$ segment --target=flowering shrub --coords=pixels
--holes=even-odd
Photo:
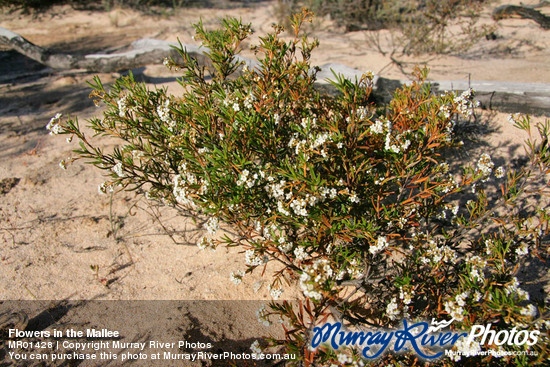
[[[297,283],[306,298],[298,309],[285,301],[257,311],[259,321],[267,325],[282,316],[287,339],[269,341],[299,354],[304,365],[362,365],[358,351],[322,347],[310,350],[311,328],[331,316],[349,323],[388,328],[402,320],[454,319],[454,329],[467,330],[475,324],[492,324],[493,330],[541,330],[541,341],[534,346],[484,345],[483,349],[531,349],[539,356],[515,356],[498,359],[487,355],[462,359],[461,365],[486,363],[516,365],[545,361],[548,356],[548,300],[532,300],[517,278],[518,270],[533,258],[545,259],[548,254],[548,178],[550,153],[546,144],[537,144],[534,133],[526,145],[530,163],[517,170],[496,166],[488,154],[482,154],[475,163],[459,169],[449,160],[461,145],[457,133],[462,121],[473,115],[474,92],[433,94],[424,82],[426,71],[417,71],[417,80],[397,91],[389,106],[374,106],[369,100],[373,84],[371,73],[353,82],[335,74],[333,85],[340,93],[335,96],[321,95],[314,87],[316,71],[308,62],[317,43],[300,34],[300,26],[311,17],[306,10],[292,18],[292,40],[281,40],[282,27],[278,26],[255,47],[260,66],[251,70],[234,60],[251,29],[236,19],[223,20],[221,29],[207,32],[199,22],[195,36],[208,48],[209,68],[201,65],[181,49],[182,64],[167,59],[166,65],[182,72],[183,95],[170,97],[165,90],[149,90],[130,76],[121,78],[108,90],[95,77],[93,97],[108,108],[102,117],[88,121],[95,134],[120,138],[121,146],[108,153],[95,145],[92,137],[87,136],[76,118],[65,121],[58,115],[47,125],[51,132],[75,137],[81,142],[75,157],[63,162],[62,166],[82,157],[104,171],[110,179],[98,187],[101,193],[119,188],[141,192],[149,199],[207,216],[206,235],[197,242],[201,249],[214,250],[221,245],[241,247],[245,255],[246,269],[237,269],[229,276],[236,285],[249,273],[273,260],[281,265],[269,288],[276,300],[287,286]],[[373,363],[381,365],[420,365],[415,354],[386,354]],[[547,140],[550,122],[533,125],[528,117],[512,116],[513,125],[531,134],[534,127]],[[214,236],[221,222],[231,225],[239,235],[219,238]],[[454,364],[453,359],[443,358],[433,363],[444,365]],[[457,343],[456,348],[481,348]]]

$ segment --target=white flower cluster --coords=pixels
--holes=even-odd
[[[205,237],[201,237],[197,243],[197,246],[202,250],[210,249],[213,253],[216,249],[216,246],[212,239],[210,238]]]
[[[368,111],[366,107],[360,107],[356,110],[356,114],[359,120],[363,120],[367,118],[368,116]]]
[[[449,355],[449,358],[457,363],[461,359],[461,355],[466,357],[471,356],[476,356],[481,350],[480,344],[472,340],[472,342],[468,343],[469,338],[460,338],[455,344],[456,351],[460,353],[453,353]]]
[[[399,317],[400,313],[399,307],[397,302],[396,297],[393,297],[386,307],[386,314],[390,319],[391,320],[395,320]]]
[[[487,266],[487,262],[479,256],[475,255],[473,256],[469,256],[466,260],[466,264],[469,266],[470,270],[470,275],[473,280],[483,281],[484,279],[483,271],[486,266]]]
[[[307,216],[308,212],[306,208],[307,204],[306,200],[305,200],[301,198],[295,198],[290,204],[290,208],[293,210],[296,215],[303,216]]]
[[[250,266],[258,266],[267,263],[269,259],[267,255],[264,255],[256,254],[256,251],[254,249],[250,249],[246,251],[245,252],[245,263]]]
[[[117,103],[119,111],[119,116],[124,118],[128,109],[128,100],[127,96],[122,96],[121,98],[117,100]]]
[[[288,148],[294,148],[295,154],[298,155],[303,152],[307,161],[309,159],[312,151],[314,151],[320,147],[322,147],[326,142],[334,140],[330,133],[324,132],[316,134],[312,132],[309,132],[304,139],[299,140],[299,133],[295,133],[288,143]],[[311,122],[307,123],[302,120],[302,126],[314,126],[315,120],[314,118]],[[326,150],[323,147],[318,153],[325,157],[327,156]],[[304,121],[310,121],[308,118]]]
[[[505,286],[504,290],[507,295],[513,294],[517,295],[518,299],[523,301],[527,301],[531,298],[530,297],[529,293],[521,288],[520,287],[520,283],[516,277],[513,277],[510,283]]]
[[[264,325],[265,326],[270,326],[272,323],[269,318],[269,313],[267,310],[265,305],[263,305],[256,311],[257,319],[258,317],[258,322]]]
[[[337,354],[337,358],[338,364],[331,363],[330,365],[326,365],[323,367],[341,367],[345,365],[352,367],[363,367],[365,366],[365,362],[361,359],[357,360],[359,361],[354,361],[352,356],[347,354],[346,354],[344,350],[340,349],[340,350]]]
[[[230,105],[234,112],[238,112],[241,111],[240,102],[241,102],[237,96],[234,100],[229,96],[227,96],[223,101],[224,106],[228,107]],[[244,108],[248,109],[252,109],[253,107],[253,102],[257,100],[256,99],[252,94],[248,94],[243,100],[242,98],[242,104]]]
[[[268,291],[269,291],[271,296],[274,300],[278,300],[281,295],[282,295],[283,291],[283,289],[281,288],[276,288],[269,285],[268,287]]]
[[[295,258],[297,261],[301,261],[305,260],[308,254],[307,253],[304,249],[303,247],[296,247],[294,250],[294,254]]]
[[[440,107],[440,111],[444,118],[448,118],[447,119],[451,117],[451,107],[448,105],[443,105]]]
[[[248,109],[252,109],[253,107],[253,102],[257,100],[256,99],[251,93],[244,98],[243,103],[244,107]]]
[[[352,357],[344,353],[341,352],[337,354],[337,359],[341,366],[342,366],[345,364],[350,363],[353,361]]]
[[[522,307],[520,310],[520,314],[524,316],[527,316],[534,317],[538,314],[538,310],[537,309],[534,305],[530,304],[529,303],[526,307]]]
[[[322,202],[329,196],[332,198],[336,196],[336,189],[331,189],[333,190],[322,188],[319,189],[321,196],[319,197],[306,193],[305,197],[293,197],[293,193],[291,191],[285,192],[285,187],[288,183],[284,180],[280,180],[279,182],[275,182],[275,178],[271,176],[267,177],[268,184],[264,187],[269,197],[277,201],[277,211],[285,216],[289,216],[293,213],[298,216],[302,216],[304,217],[308,215],[307,207],[316,205],[317,203]],[[290,201],[289,207],[285,204],[284,200]]]
[[[356,118],[358,121],[362,121],[366,119],[368,115],[368,112],[367,108],[363,107],[359,107],[358,109],[354,111],[354,114]],[[347,123],[351,123],[353,114],[352,116],[349,116],[345,119]]]
[[[495,177],[498,178],[503,178],[505,176],[506,172],[504,168],[505,167],[499,166],[495,171]]]
[[[194,205],[193,201],[190,196],[190,192],[185,184],[184,177],[180,175],[176,175],[173,180],[174,187],[173,190],[173,194],[177,202],[183,205],[188,205],[192,206]]]
[[[319,190],[320,193],[322,198],[325,199],[328,197],[328,198],[333,199],[338,195],[338,192],[336,188],[332,188],[320,187]]]
[[[369,129],[372,134],[379,135],[383,133],[384,131],[384,122],[378,119],[376,119],[374,123],[369,127]],[[391,126],[391,124],[387,119],[386,122],[386,126]]]
[[[216,217],[212,217],[208,219],[208,220],[203,226],[207,231],[210,235],[214,235],[217,231],[219,228],[219,219]]]
[[[285,198],[285,193],[284,188],[286,184],[286,180],[282,180],[277,183],[272,183],[265,185],[265,189],[268,194],[268,196],[276,200],[281,200]],[[270,182],[274,182],[274,177],[270,176],[266,179]],[[291,196],[291,194],[288,194],[289,199]]]
[[[403,287],[400,287],[400,299],[402,300],[403,304],[408,305],[411,303],[412,303],[413,292],[409,292],[408,290]]]
[[[387,240],[387,237],[383,236],[380,236],[377,240],[376,245],[371,245],[369,248],[369,252],[373,255],[375,255],[387,248],[389,244]]]
[[[470,296],[469,290],[460,294],[456,295],[455,299],[447,301],[444,306],[446,312],[453,318],[457,321],[462,321],[464,317],[463,312],[464,314],[464,308],[466,299]]]
[[[516,293],[519,288],[520,284],[520,283],[516,277],[513,277],[509,285],[508,283],[505,288],[505,291],[507,295],[511,294]]]
[[[260,341],[256,340],[251,344],[250,349],[253,353],[259,354],[262,354],[262,350],[259,344],[259,342]]]
[[[241,173],[237,182],[238,187],[239,186],[245,186],[249,188],[251,188],[255,185],[258,178],[259,177],[257,173],[255,173],[251,175],[249,171],[250,170],[244,169]]]
[[[243,276],[244,278],[245,272],[241,270],[237,270],[239,271],[231,272],[230,275],[230,279],[235,285],[239,285],[242,281]]]
[[[399,153],[402,151],[406,151],[409,147],[411,143],[410,140],[406,139],[402,134],[397,134],[392,140],[392,126],[390,121],[386,119],[385,125],[386,131],[385,144],[384,149],[391,152],[395,153]]]
[[[527,244],[528,243],[522,242],[520,245],[515,251],[518,256],[524,256],[528,254],[529,252],[529,248]]]
[[[333,271],[328,260],[326,259],[317,259],[310,265],[305,266],[302,274],[300,277],[300,285],[305,296],[311,298],[319,300],[323,297],[320,291],[320,287],[333,275]]]
[[[287,253],[292,250],[293,246],[293,243],[289,241],[288,242],[284,236],[280,236],[278,240],[278,246],[277,244],[278,249],[282,251],[283,253]]]
[[[187,165],[184,163],[179,166],[179,172],[181,173],[173,177],[173,194],[176,201],[181,204],[186,206],[195,207],[194,201],[191,196],[193,194],[203,194],[207,191],[208,187],[208,182],[206,182],[201,179],[197,180],[196,176],[187,169]],[[191,185],[195,185],[197,184],[199,185],[198,189],[191,188]]]
[[[468,90],[464,91],[461,95],[454,98],[454,101],[457,105],[457,110],[462,114],[467,117],[472,116],[474,107],[478,107],[480,105],[479,101],[474,101],[474,92],[470,87]]]
[[[170,131],[174,131],[173,130],[176,124],[174,120],[171,118],[170,113],[170,101],[168,98],[163,104],[158,106],[156,110],[159,117],[161,121],[167,125]]]
[[[350,202],[357,204],[361,201],[360,200],[356,193],[353,190],[351,193],[350,191],[350,196],[349,198]]]
[[[349,262],[349,266],[345,269],[344,274],[340,274],[340,273],[337,275],[344,277],[342,276],[346,274],[345,273],[349,274],[352,279],[357,279],[363,276],[364,274],[364,266],[362,266],[361,260],[358,258],[352,258]]]
[[[110,169],[119,177],[125,177],[125,172],[124,174],[122,162],[119,162]]]
[[[494,167],[494,163],[493,163],[489,154],[485,153],[483,153],[479,159],[477,163],[477,167],[479,171],[481,171],[482,174],[484,178],[484,181],[486,181],[492,172]]]
[[[62,129],[60,124],[60,120],[63,114],[57,113],[54,117],[50,119],[49,123],[46,125],[46,129],[50,131],[50,135],[56,135],[62,132]]]

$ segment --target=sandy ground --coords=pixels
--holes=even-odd
[[[127,192],[112,197],[98,194],[97,185],[103,181],[100,171],[81,163],[73,165],[65,172],[57,164],[70,155],[75,146],[58,137],[49,136],[44,126],[55,113],[77,114],[81,120],[101,113],[88,98],[90,90],[86,83],[93,75],[73,72],[46,72],[35,63],[11,53],[3,53],[0,67],[0,122],[0,299],[212,300],[268,299],[268,277],[262,278],[259,273],[246,277],[241,285],[235,286],[229,280],[229,272],[244,268],[244,256],[236,249],[219,249],[214,253],[200,251],[194,244],[202,230],[194,224],[193,218],[183,218],[169,208],[157,208]],[[183,9],[169,17],[143,15],[128,9],[116,9],[108,13],[76,11],[68,7],[55,8],[34,18],[17,13],[0,15],[0,25],[18,33],[37,44],[54,50],[81,54],[121,48],[135,40],[146,37],[194,43],[192,25],[201,17],[206,25],[213,26],[219,16],[234,15],[252,23],[255,31],[251,44],[275,22],[275,2],[263,2],[245,9]],[[431,68],[430,79],[462,79],[550,83],[550,31],[543,31],[531,20],[511,19],[499,22],[496,41],[481,40],[465,55],[403,58],[405,72],[411,72],[414,63],[425,62]],[[362,70],[371,70],[387,78],[405,78],[403,71],[378,52],[367,40],[373,36],[366,32],[345,33],[326,19],[317,19],[309,31],[322,42],[314,57],[314,64],[337,62]],[[480,120],[491,129],[480,135],[485,143],[477,145],[464,157],[474,162],[482,151],[491,151],[495,155],[502,154],[501,163],[516,157],[523,152],[519,147],[524,138],[511,127],[504,113],[484,111]],[[175,94],[180,90],[171,73],[154,64],[141,71],[150,86],[166,86]],[[15,82],[6,82],[5,76],[23,69],[29,72]],[[300,294],[289,285],[282,298],[296,299]],[[107,83],[112,82],[118,74],[104,74],[100,77]],[[386,49],[392,51],[383,30],[380,35]],[[156,216],[172,235],[167,235]],[[113,142],[105,141],[106,147],[113,147]],[[487,12],[483,21],[490,22]]]

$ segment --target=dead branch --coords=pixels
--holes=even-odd
[[[531,7],[511,5],[504,5],[496,8],[493,12],[493,19],[499,21],[497,20],[518,16],[521,18],[529,19],[533,20],[539,24],[543,29],[550,29],[550,17],[545,15]],[[544,5],[541,3],[539,7]]]
[[[143,39],[132,43],[129,50],[125,52],[106,54],[91,54],[83,56],[76,56],[68,54],[53,53],[49,50],[36,45],[26,39],[20,35],[4,28],[0,27],[0,45],[6,46],[11,48],[25,56],[51,68],[63,70],[72,69],[83,69],[94,72],[110,72],[122,70],[126,70],[149,64],[160,63],[164,58],[171,57],[177,59],[179,55],[169,42],[150,39]],[[204,58],[204,50],[199,47],[191,45],[186,45],[187,52],[195,57]]]

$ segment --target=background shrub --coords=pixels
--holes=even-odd
[[[291,13],[296,11],[302,6],[307,6],[320,16],[330,15],[331,19],[339,26],[344,27],[346,31],[371,30],[389,29],[397,34],[393,38],[394,44],[390,46],[396,49],[391,51],[403,54],[442,53],[461,52],[466,50],[481,38],[494,31],[494,27],[485,25],[480,26],[478,23],[483,7],[492,2],[487,0],[390,0],[386,1],[378,0],[281,0],[277,9],[277,17],[282,21]],[[383,49],[378,40],[372,39],[369,41],[375,43],[379,50]]]
[[[61,5],[68,4],[78,9],[89,9],[110,11],[113,7],[131,8],[141,10],[147,10],[152,7],[170,8],[175,9],[186,7],[218,7],[218,8],[246,6],[263,0],[165,0],[104,0],[100,1],[80,0],[0,0],[0,9],[22,9],[27,12],[30,11],[43,10],[49,8],[54,5]]]

